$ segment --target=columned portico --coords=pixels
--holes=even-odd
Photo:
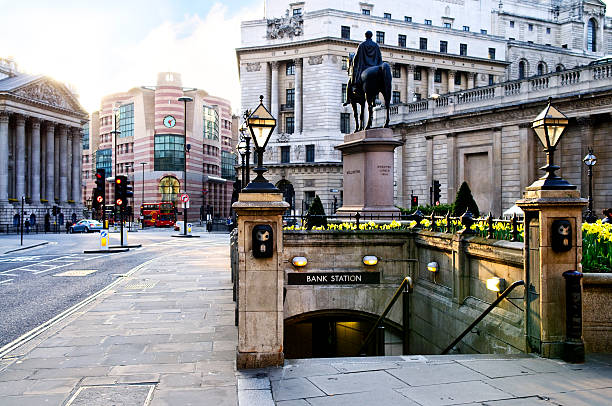
[[[68,154],[67,147],[68,143],[67,134],[67,128],[64,124],[59,129],[59,152],[60,156],[59,161],[59,194],[60,204],[65,204],[68,200],[68,185],[67,166]]]
[[[15,129],[16,137],[15,157],[16,187],[16,199],[20,200],[21,198],[25,196],[25,124],[25,117],[21,115],[16,115],[16,125]]]
[[[40,122],[36,117],[31,120],[32,125],[31,132],[31,153],[30,157],[31,165],[31,175],[30,173],[31,187],[30,193],[31,199],[31,204],[36,205],[40,205],[40,180],[41,176],[40,165]]]
[[[55,158],[55,135],[54,137],[55,125],[51,122],[47,122],[46,129],[46,172],[45,176],[46,180],[45,185],[46,186],[45,193],[46,199],[49,204],[53,204],[55,195],[54,192],[54,186],[55,182],[54,178]]]

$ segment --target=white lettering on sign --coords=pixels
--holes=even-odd
[[[308,275],[306,278],[307,283],[312,283],[317,282],[321,283],[324,282],[328,282],[327,277],[329,275]]]
[[[331,282],[339,282],[337,283],[344,282],[351,282],[358,283],[362,281],[362,279],[361,275],[332,275],[331,278]]]

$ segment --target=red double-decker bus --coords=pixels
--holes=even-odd
[[[144,226],[167,227],[171,227],[175,224],[176,218],[174,206],[173,202],[160,202],[158,203],[146,203],[141,205],[141,216]]]

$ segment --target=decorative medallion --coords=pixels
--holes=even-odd
[[[247,68],[246,66],[247,72],[256,72],[261,70],[261,64],[257,62],[255,63],[247,63]]]
[[[321,55],[317,55],[319,56],[310,56],[308,60],[309,65],[315,65],[322,64],[323,60],[323,56]]]

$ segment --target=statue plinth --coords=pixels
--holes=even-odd
[[[343,143],[335,147],[343,153],[343,205],[337,212],[344,214],[355,214],[390,215],[399,213],[399,209],[394,206],[394,149],[404,143],[393,138],[393,130],[386,128],[376,128],[345,135]]]

